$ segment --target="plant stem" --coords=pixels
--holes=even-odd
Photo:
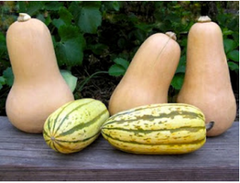
[[[79,89],[77,90],[81,92],[85,84],[87,84],[90,80],[91,79],[95,76],[99,74],[108,74],[108,71],[100,71],[96,72],[91,75],[84,80],[82,82],[80,85]]]

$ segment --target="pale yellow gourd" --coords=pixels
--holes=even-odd
[[[236,115],[236,103],[231,84],[226,56],[224,51],[222,31],[216,23],[212,22],[210,18],[205,16],[203,16],[199,18],[198,22],[193,25],[189,31],[187,49],[187,60],[186,71],[183,85],[177,98],[177,102],[192,104],[202,110],[206,118],[206,123],[213,121],[215,122],[213,128],[207,132],[207,136],[216,136],[221,134],[231,127]]]
[[[6,103],[6,113],[11,123],[17,128],[25,132],[34,133],[41,133],[43,129],[43,125],[48,116],[59,107],[68,102],[74,100],[72,92],[61,75],[58,67],[56,58],[50,33],[45,24],[39,20],[31,17],[27,14],[21,13],[19,16],[18,21],[14,22],[8,29],[6,38],[7,42],[7,47],[14,76],[14,83],[8,95]]]
[[[121,111],[130,109],[136,107],[149,104],[162,103],[168,103],[168,90],[172,79],[174,75],[179,62],[180,56],[180,47],[176,40],[176,35],[172,32],[167,32],[166,34],[162,33],[157,33],[152,35],[144,41],[136,53],[127,70],[120,82],[115,89],[111,96],[109,103],[109,111],[111,115],[112,115]]]

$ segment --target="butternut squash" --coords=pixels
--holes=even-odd
[[[223,44],[222,32],[220,28],[216,23],[212,22],[210,18],[206,16],[201,16],[198,20],[190,29],[188,37],[187,52],[187,58],[186,71],[183,85],[177,98],[177,102],[182,103],[186,103],[194,105],[204,112],[206,119],[206,123],[214,120],[215,123],[212,129],[207,132],[207,136],[216,136],[221,134],[231,127],[236,115],[236,103],[231,84],[228,66]]]
[[[41,133],[43,129],[43,125],[48,116],[59,107],[68,102],[74,100],[72,92],[61,75],[58,67],[56,58],[50,33],[48,29],[44,23],[37,19],[31,18],[28,14],[20,13],[18,20],[9,27],[6,38],[9,56],[14,76],[14,83],[8,95],[6,103],[6,113],[11,123],[17,128],[25,132],[34,133]]]
[[[175,33],[171,32],[167,32],[166,34],[162,33],[157,33],[152,35],[145,40],[136,53],[131,62],[125,74],[113,92],[110,98],[109,105],[109,111],[111,115],[125,110],[144,105],[152,104],[157,103],[168,103],[168,90],[172,79],[174,75],[179,62],[180,56],[180,46],[176,41],[176,37]]]

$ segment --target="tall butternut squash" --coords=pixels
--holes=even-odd
[[[8,95],[6,103],[6,113],[11,123],[17,128],[23,131],[31,133],[41,133],[43,129],[43,125],[48,116],[59,107],[68,102],[74,100],[73,94],[61,75],[58,67],[56,58],[50,33],[44,23],[37,19],[31,18],[28,14],[21,13],[19,16],[18,21],[14,22],[9,28],[7,32],[7,47],[14,76],[14,83]]]
[[[201,16],[196,24],[194,24],[189,31],[187,49],[187,58],[186,71],[183,85],[177,98],[177,102],[192,104],[202,110],[206,118],[206,123],[213,121],[215,122],[213,128],[207,132],[207,136],[216,136],[221,134],[231,127],[236,115],[236,103],[231,84],[228,66],[223,44],[222,32],[220,28],[216,23],[212,22],[210,18],[206,16]]]
[[[136,107],[143,105],[158,103],[166,103],[168,100],[168,90],[172,79],[174,75],[179,62],[180,56],[180,47],[176,40],[176,35],[172,32],[167,32],[166,34],[162,33],[157,33],[151,36],[145,40],[136,53],[127,70],[120,82],[115,89],[111,96],[109,103],[109,111],[111,115],[112,115],[121,111]]]

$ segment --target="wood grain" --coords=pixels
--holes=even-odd
[[[66,180],[93,180],[105,181],[108,180],[114,181],[119,180],[123,181],[127,180],[131,181],[166,180],[196,180],[200,181],[207,180],[235,180],[239,180],[239,123],[235,121],[232,127],[225,133],[218,137],[208,138],[206,144],[200,149],[192,153],[183,155],[137,155],[125,153],[115,149],[101,136],[92,144],[83,150],[77,153],[66,155],[55,152],[47,146],[41,134],[28,134],[20,131],[13,127],[6,117],[0,117],[0,180],[10,180],[14,181],[19,180],[59,180],[57,181]]]

